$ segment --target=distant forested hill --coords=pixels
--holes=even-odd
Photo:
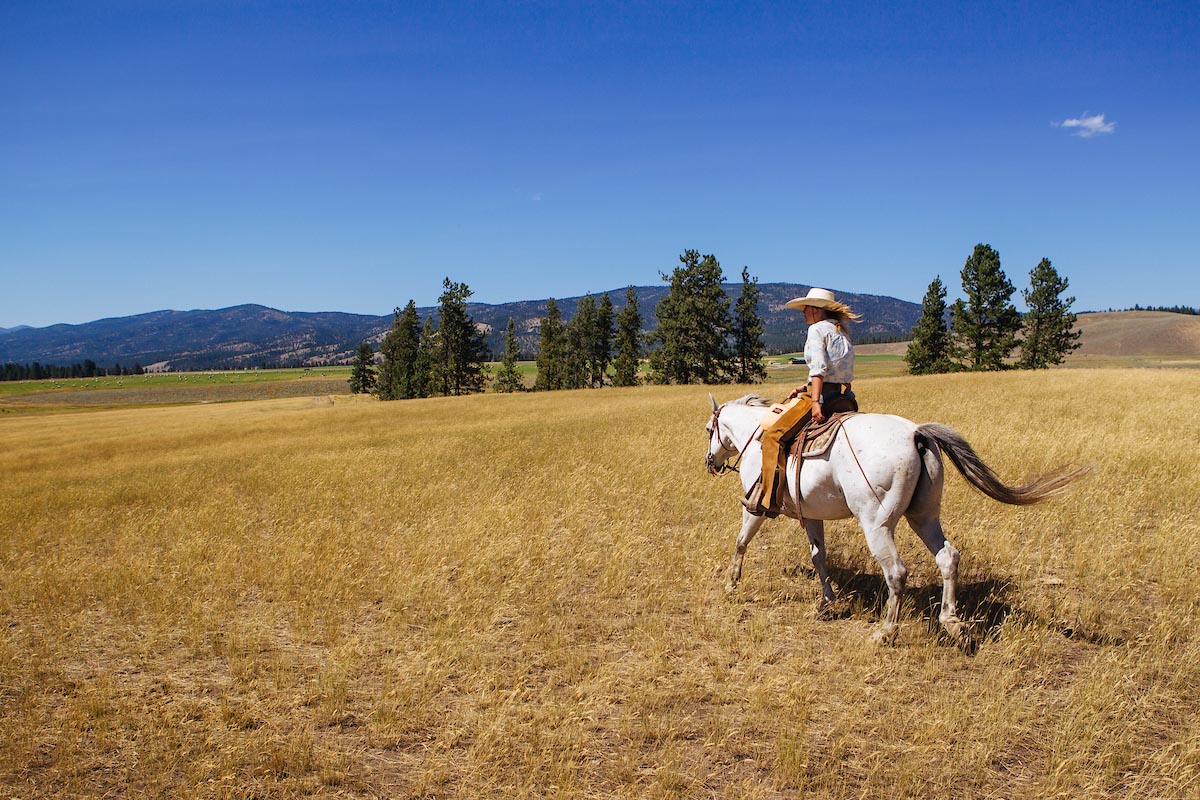
[[[243,305],[219,310],[162,311],[86,323],[0,331],[0,362],[67,365],[89,359],[104,367],[160,364],[176,370],[279,365],[309,365],[350,362],[360,341],[379,342],[391,325],[391,317],[330,312],[286,312],[258,305]],[[532,357],[537,348],[540,319],[546,310],[546,299],[496,304],[469,303],[468,312],[487,333],[493,352],[500,352],[507,319],[514,318],[524,356]],[[809,285],[773,283],[760,285],[762,296],[759,311],[766,325],[765,344],[773,353],[802,349],[806,328],[800,313],[783,307],[787,300],[807,293]],[[920,304],[880,296],[843,293],[833,290],[865,318],[855,328],[856,338],[906,336],[920,316]],[[636,288],[645,330],[655,326],[654,308],[667,292],[665,285]],[[579,297],[556,299],[565,319],[573,316]],[[617,311],[624,305],[626,289],[620,287],[609,292]],[[736,299],[741,283],[726,285],[726,291]],[[424,308],[419,310],[422,320],[436,309]]]
[[[281,363],[311,364],[341,361],[349,357],[359,341],[375,334],[384,324],[382,317],[337,313],[291,313],[256,305],[244,305],[219,310],[159,311],[127,317],[103,319],[78,325],[61,324],[0,334],[0,362],[57,364],[64,365],[89,359],[106,368],[116,363],[128,366],[138,363],[144,366],[166,362],[175,370],[260,366]]]

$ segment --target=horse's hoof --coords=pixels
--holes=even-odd
[[[815,619],[819,621],[827,621],[835,619],[837,615],[834,602],[823,600],[817,604],[815,612]]]
[[[948,635],[956,640],[961,640],[966,637],[967,631],[967,626],[960,620],[956,617],[941,620],[941,624]]]
[[[871,635],[871,639],[876,645],[883,646],[889,646],[894,644],[898,633],[898,626],[892,626],[890,627],[882,627],[874,631]]]
[[[942,620],[942,624],[946,633],[957,647],[967,654],[974,654],[977,647],[977,643],[971,635],[967,624],[956,618],[948,620]]]

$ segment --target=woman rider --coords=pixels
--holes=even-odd
[[[793,299],[785,307],[801,309],[809,327],[804,352],[809,371],[809,379],[806,385],[797,387],[785,398],[785,402],[796,399],[795,403],[778,414],[769,413],[762,423],[762,480],[758,494],[753,492],[743,503],[751,513],[777,515],[780,507],[778,492],[786,462],[786,453],[782,448],[782,440],[798,432],[811,419],[819,423],[826,418],[821,406],[836,395],[854,396],[850,389],[853,376],[854,352],[845,323],[862,319],[845,304],[838,302],[831,291],[813,287],[805,297]]]

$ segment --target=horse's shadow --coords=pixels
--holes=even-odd
[[[966,647],[971,653],[980,642],[999,640],[1005,622],[1011,617],[1032,622],[1071,639],[1099,645],[1121,644],[1119,640],[1107,635],[1096,634],[1057,622],[1045,620],[1017,605],[1021,587],[1009,579],[986,579],[968,583],[959,583],[956,594],[958,616],[967,623],[970,631],[970,644]],[[888,589],[881,575],[861,572],[842,567],[830,567],[830,575],[837,590],[837,599],[821,613],[824,619],[847,619],[861,614],[879,618],[888,598]],[[924,586],[910,586],[906,589],[904,615],[918,617],[933,634],[946,638],[939,619],[942,601],[942,583],[938,581]],[[809,569],[810,577],[815,578],[815,571]]]

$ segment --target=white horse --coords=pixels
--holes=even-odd
[[[847,418],[828,452],[822,457],[788,460],[786,492],[781,509],[784,515],[802,521],[810,543],[812,560],[822,586],[822,606],[836,599],[826,563],[823,521],[856,517],[864,531],[870,551],[881,566],[889,594],[880,627],[872,636],[877,642],[891,643],[898,632],[900,610],[907,573],[894,541],[896,527],[903,516],[935,557],[944,584],[939,621],[950,635],[964,643],[967,629],[956,610],[957,571],[960,553],[945,536],[940,521],[943,480],[942,451],[970,484],[991,498],[1011,505],[1033,504],[1059,492],[1091,467],[1061,468],[1018,487],[1005,485],[956,431],[942,424],[930,423],[920,425],[895,415],[857,414]],[[761,418],[771,403],[752,394],[719,406],[713,397],[706,467],[714,476],[732,468],[730,458],[740,457],[743,491],[747,493],[761,474]],[[726,592],[736,592],[746,548],[766,518],[743,510],[743,521],[728,574]]]

